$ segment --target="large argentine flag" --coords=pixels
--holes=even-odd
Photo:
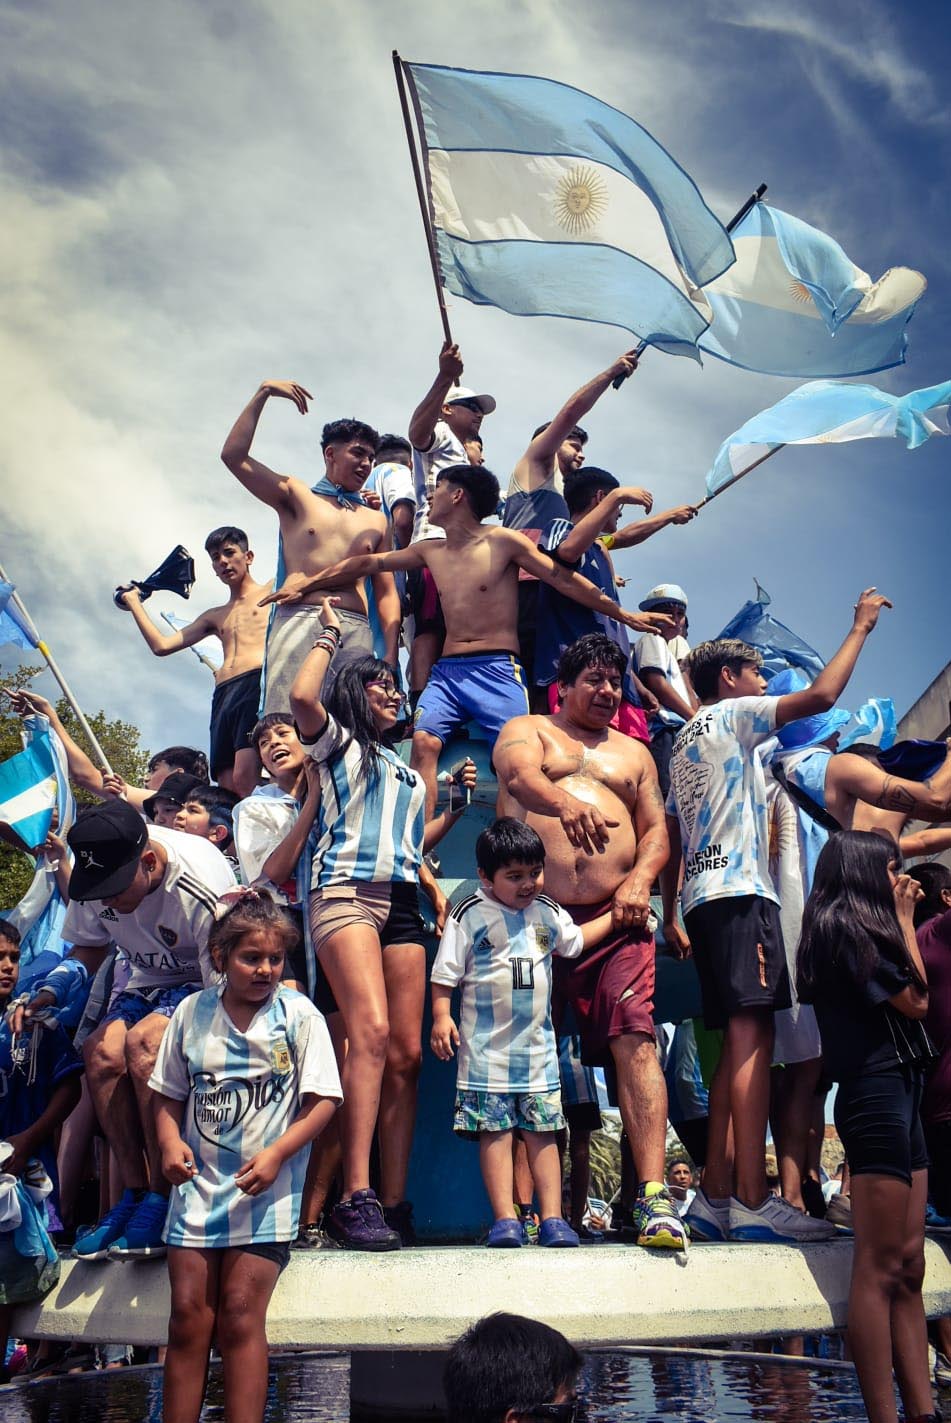
[[[921,273],[905,268],[891,268],[876,282],[854,264],[835,240],[795,217],[758,202],[731,233],[737,262],[705,288],[714,322],[698,343],[703,351],[750,370],[790,376],[831,377],[865,374],[904,363],[907,344],[906,327],[927,284]]]
[[[645,130],[629,117],[580,90],[539,77],[467,71],[413,64],[404,66],[416,111],[444,286],[457,295],[519,315],[554,315],[621,326],[664,350],[697,358],[696,342],[710,319],[702,288],[734,261],[728,232],[706,206],[694,182]]]
[[[735,476],[783,444],[829,444],[876,437],[895,437],[904,439],[909,449],[922,445],[932,434],[948,434],[948,406],[951,399],[951,381],[900,396],[892,395],[873,386],[815,380],[798,388],[783,400],[755,416],[723,443],[706,478],[707,495],[713,495]]]

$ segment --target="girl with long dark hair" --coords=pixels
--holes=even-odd
[[[349,1050],[341,1072],[345,1103],[341,1116],[344,1175],[342,1199],[327,1219],[327,1232],[344,1247],[375,1251],[396,1249],[413,1239],[410,1207],[404,1196],[415,1117],[427,968],[417,896],[422,856],[450,829],[466,805],[425,822],[423,781],[385,742],[401,719],[403,700],[390,665],[368,656],[344,665],[324,706],[320,698],[325,678],[339,641],[339,626],[331,598],[321,600],[322,631],[299,670],[290,697],[301,741],[320,768],[321,795],[308,910],[312,941],[345,1022]],[[381,1201],[369,1185],[370,1151],[379,1126]],[[469,762],[464,785],[474,785],[475,767]]]
[[[848,1315],[848,1336],[870,1423],[897,1423],[893,1375],[897,1378],[907,1419],[917,1423],[933,1418],[925,1318],[921,1293],[924,1270],[924,1230],[928,1161],[919,1114],[924,1063],[934,1054],[922,1022],[928,1007],[926,977],[914,931],[914,909],[922,889],[907,875],[899,873],[900,855],[893,841],[868,831],[833,834],[818,858],[812,892],[804,911],[797,966],[799,999],[814,1004],[820,1028],[826,1072],[838,1083],[834,1121],[850,1164],[852,1212],[855,1243]]]

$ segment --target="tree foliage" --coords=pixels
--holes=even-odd
[[[133,724],[117,719],[110,720],[102,709],[87,718],[113,769],[128,782],[141,785],[146,771],[149,752],[139,745],[140,732]],[[34,863],[31,857],[0,842],[0,910],[12,908],[24,894],[33,877]],[[0,706],[0,761],[4,761],[23,750],[20,718],[10,711],[8,703]],[[71,708],[64,697],[56,705],[57,713],[70,735],[95,761],[96,757]],[[37,666],[23,666],[16,669],[0,669],[0,686],[16,690],[28,687],[43,669]],[[79,805],[94,803],[95,797],[73,785],[73,789]]]

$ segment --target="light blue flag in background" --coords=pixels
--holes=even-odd
[[[25,650],[36,647],[38,643],[29,630],[12,598],[14,591],[14,585],[0,581],[0,646],[15,646]]]
[[[771,602],[769,594],[756,583],[756,598],[747,602],[718,635],[719,639],[736,638],[755,648],[763,657],[762,672],[767,681],[787,668],[796,668],[805,673],[808,681],[812,681],[824,667],[824,661],[814,649],[794,632],[773,617],[766,609]]]
[[[33,736],[23,751],[0,763],[0,823],[12,830],[28,851],[42,844],[50,829],[56,798],[56,782],[53,757],[48,735]]]
[[[694,181],[636,121],[581,90],[540,77],[477,72],[413,64],[404,66],[417,115],[444,286],[457,295],[519,315],[551,315],[618,325],[668,352],[698,357],[696,342],[711,318],[702,288],[735,260],[729,235],[705,203]]]
[[[706,478],[707,495],[711,495],[748,467],[782,444],[829,444],[876,437],[896,437],[904,440],[910,449],[918,447],[935,434],[948,434],[948,405],[951,400],[951,381],[898,397],[872,386],[816,380],[798,388],[777,404],[757,414],[723,443]]]
[[[758,202],[731,233],[737,262],[703,289],[712,309],[713,326],[700,338],[701,349],[730,363],[759,372],[801,377],[837,377],[865,374],[904,363],[907,345],[906,328],[927,285],[922,273],[903,267],[889,269],[876,283],[853,262],[834,239],[797,218]]]
[[[45,950],[61,957],[65,950],[60,931],[66,914],[66,907],[58,888],[55,872],[45,857],[38,860],[32,882],[22,899],[5,917],[15,925],[21,934],[21,963],[26,966]],[[53,801],[57,814],[57,833],[64,838],[75,818],[75,801],[69,784],[67,756],[60,739],[50,726],[48,719],[40,714],[33,714],[23,720],[23,735],[28,747],[41,746],[48,748],[55,782]]]

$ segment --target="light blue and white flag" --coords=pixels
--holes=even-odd
[[[218,639],[212,636],[208,636],[192,646],[188,649],[205,665],[213,671],[219,670],[223,662],[222,646]],[[173,630],[180,631],[189,626],[189,620],[178,616],[173,613],[161,611],[161,617]]]
[[[700,339],[701,350],[745,369],[788,376],[835,377],[865,374],[904,363],[907,345],[906,328],[927,285],[922,273],[903,267],[889,269],[877,282],[855,265],[834,239],[791,215],[759,202],[731,232],[737,262],[703,289],[712,310],[712,326]]]
[[[762,672],[767,681],[788,668],[798,669],[806,675],[805,686],[817,676],[825,665],[818,653],[797,634],[773,617],[767,610],[771,602],[770,595],[756,583],[756,598],[747,602],[719,634],[718,639],[738,639],[755,648],[763,657]]]
[[[14,587],[11,583],[0,581],[0,646],[15,646],[25,650],[36,647],[38,643],[29,626],[13,600]]]
[[[757,414],[723,443],[706,478],[707,496],[713,495],[738,474],[783,444],[831,444],[876,437],[902,438],[910,450],[921,445],[934,434],[948,434],[948,406],[951,399],[951,381],[896,397],[873,386],[816,380],[800,387],[775,405]]]
[[[52,951],[61,957],[65,949],[60,932],[67,910],[59,892],[54,868],[45,857],[38,860],[33,879],[25,895],[6,917],[16,926],[21,935],[21,963],[25,966],[44,951]],[[57,833],[64,838],[75,819],[75,802],[69,783],[66,752],[58,735],[51,728],[48,719],[39,713],[24,718],[23,733],[28,749],[43,745],[49,750],[54,781],[53,804],[57,812]],[[41,839],[48,833],[48,826]]]
[[[33,736],[23,751],[0,763],[0,824],[17,836],[23,847],[29,851],[43,843],[51,826],[57,788],[52,751],[48,736]]]
[[[852,722],[840,738],[839,750],[845,750],[854,743],[873,744],[886,751],[893,746],[897,737],[897,720],[893,701],[889,698],[871,698],[854,712]]]
[[[519,315],[552,315],[621,326],[661,349],[699,359],[695,344],[711,317],[702,289],[734,261],[729,235],[705,203],[695,183],[657,141],[630,117],[578,89],[543,78],[410,64],[404,66],[415,107],[444,286],[457,295]]]

